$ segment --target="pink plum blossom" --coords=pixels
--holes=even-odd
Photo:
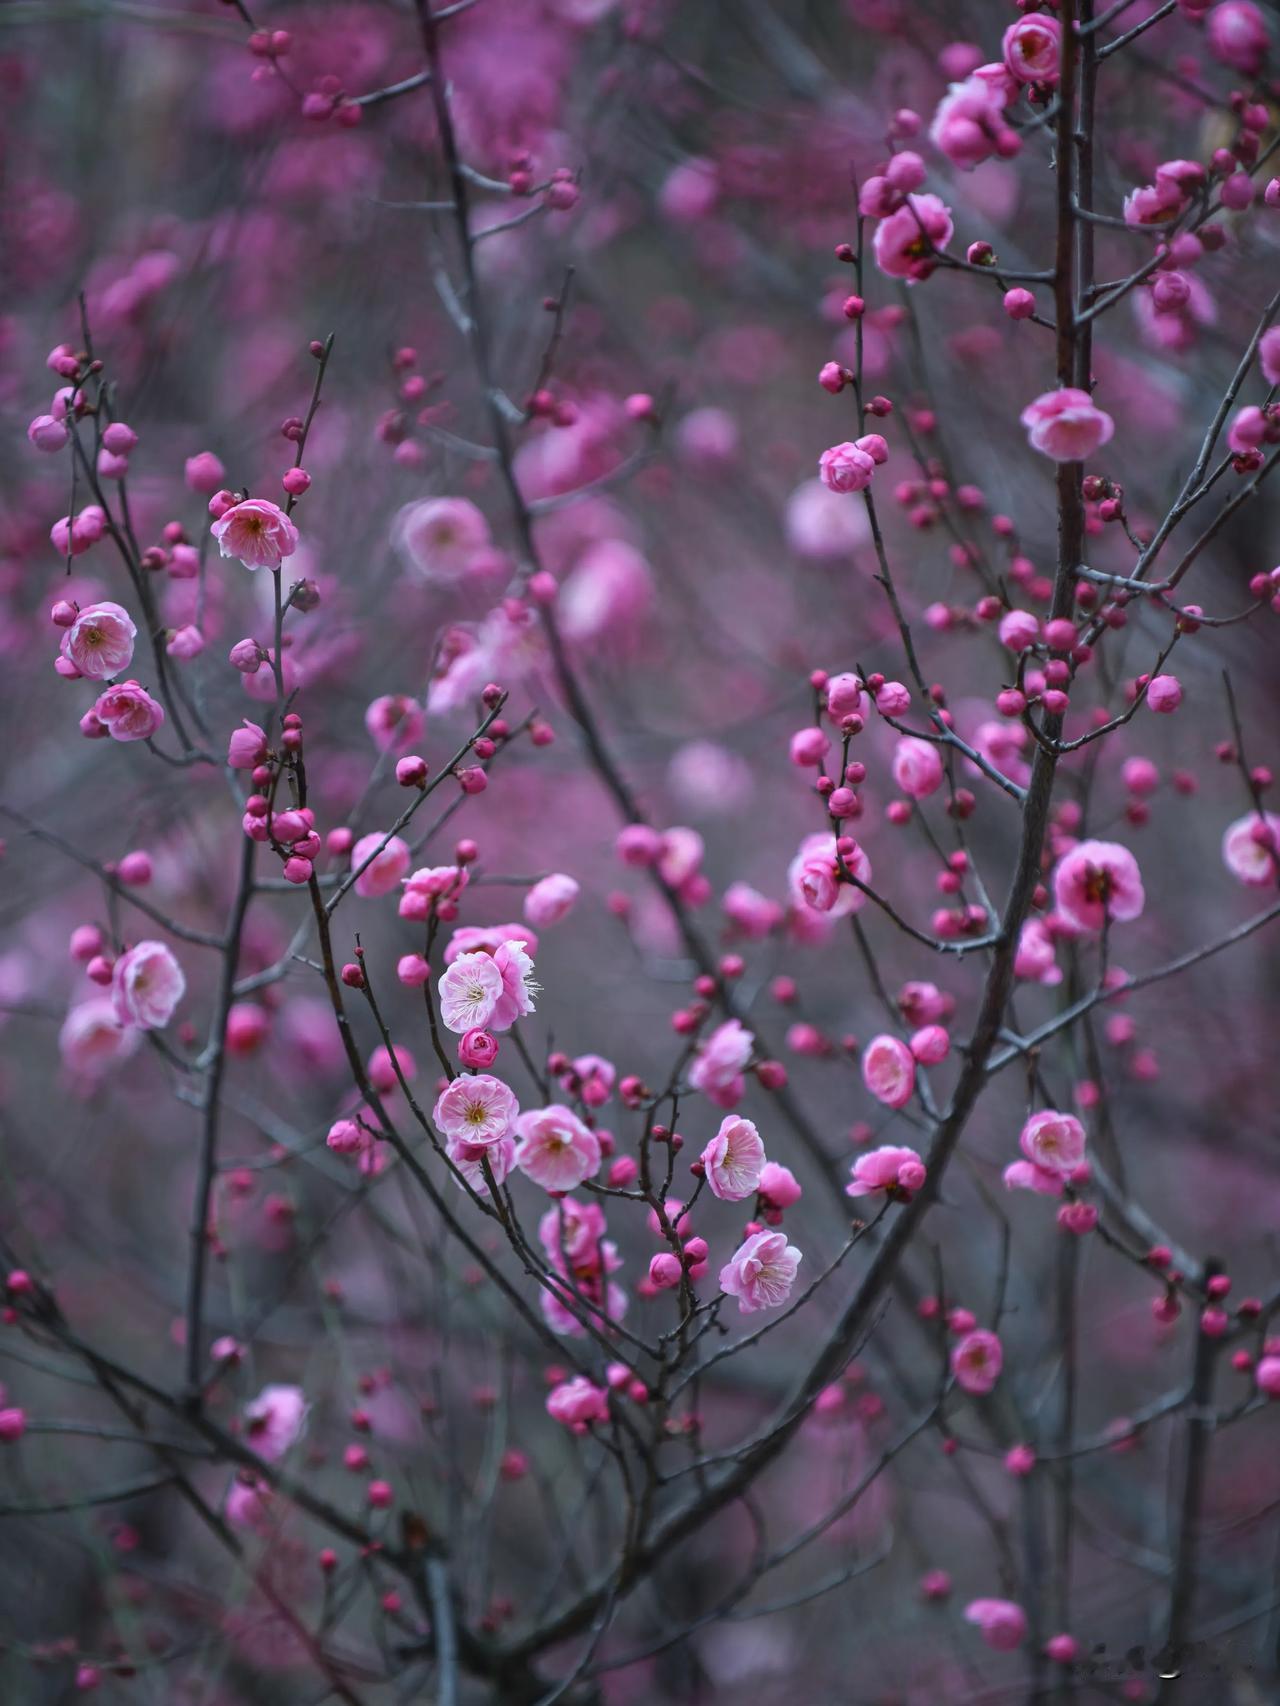
[[[964,1612],[965,1620],[975,1626],[988,1646],[998,1651],[1013,1651],[1025,1640],[1028,1629],[1028,1619],[1022,1608],[1014,1602],[1000,1599],[977,1599],[967,1605]]]
[[[508,1030],[519,1018],[534,1012],[539,986],[533,978],[534,963],[524,944],[515,938],[499,942],[491,957],[500,977],[501,987],[491,1013],[482,1023],[499,1032]]]
[[[182,969],[169,948],[161,942],[145,939],[116,959],[112,974],[112,998],[117,1019],[121,1024],[143,1030],[163,1029],[167,1025],[185,992],[186,982]]]
[[[249,498],[235,504],[213,523],[211,530],[223,558],[236,558],[248,569],[279,568],[283,560],[297,550],[299,539],[297,528],[287,514],[270,500]]]
[[[889,277],[916,280],[926,277],[935,264],[933,257],[935,251],[944,251],[954,232],[950,209],[935,194],[907,196],[903,207],[878,223],[873,239],[873,254],[879,269]]]
[[[609,1421],[609,1397],[607,1389],[597,1386],[584,1376],[577,1376],[554,1387],[547,1397],[546,1408],[549,1415],[577,1432],[584,1432],[592,1423]]]
[[[522,1113],[516,1122],[516,1130],[520,1140],[516,1153],[516,1165],[535,1183],[548,1191],[569,1192],[599,1171],[602,1156],[599,1140],[571,1109],[558,1103],[547,1107]]]
[[[352,849],[351,860],[352,870],[360,873],[354,881],[355,892],[362,897],[375,898],[389,894],[399,886],[410,863],[411,855],[408,845],[398,836],[375,832],[361,838]]]
[[[916,1062],[908,1046],[890,1035],[882,1034],[872,1039],[863,1051],[861,1067],[864,1083],[874,1097],[888,1107],[900,1109],[910,1101],[915,1087]]]
[[[1275,887],[1280,873],[1280,863],[1277,858],[1280,848],[1280,815],[1272,813],[1250,813],[1232,823],[1224,833],[1222,841],[1222,856],[1228,870],[1240,883],[1254,887]]]
[[[448,1029],[460,1035],[471,1030],[488,1026],[504,992],[503,972],[492,955],[480,952],[461,954],[441,975],[438,988],[441,1018]]]
[[[64,1064],[73,1077],[85,1084],[91,1084],[133,1053],[140,1042],[139,1029],[121,1022],[111,999],[104,995],[81,1002],[69,1010],[59,1033],[59,1051]]]
[[[301,1388],[293,1385],[280,1384],[264,1386],[258,1397],[245,1406],[245,1437],[258,1456],[269,1462],[280,1460],[301,1437],[305,1427],[310,1407]]]
[[[700,1046],[689,1073],[691,1085],[720,1107],[733,1108],[743,1094],[745,1069],[749,1062],[755,1045],[754,1036],[736,1018],[723,1022]]]
[[[1107,922],[1129,922],[1140,916],[1146,902],[1137,861],[1129,850],[1119,844],[1090,840],[1076,844],[1059,862],[1053,877],[1055,904],[1060,914],[1079,931],[1100,932]]]
[[[563,873],[553,873],[533,885],[525,897],[523,911],[529,923],[541,929],[563,921],[572,909],[579,893],[579,885],[574,878]]]
[[[432,1118],[446,1138],[477,1146],[489,1146],[510,1135],[519,1111],[515,1095],[503,1081],[485,1073],[456,1077],[441,1093],[434,1106]]]
[[[908,1197],[924,1185],[926,1170],[919,1154],[909,1147],[882,1146],[859,1156],[852,1165],[852,1180],[845,1188],[847,1195],[857,1198],[883,1191],[889,1194]]]
[[[765,1161],[764,1146],[754,1122],[731,1115],[723,1121],[717,1133],[704,1148],[701,1157],[708,1186],[716,1197],[728,1201],[741,1201],[753,1195],[758,1188]]]
[[[1086,1139],[1083,1126],[1073,1115],[1045,1110],[1032,1116],[1023,1127],[1019,1141],[1024,1154],[1031,1163],[1043,1171],[1071,1175],[1084,1161]]]
[[[1021,84],[1037,83],[1054,85],[1058,82],[1061,26],[1057,18],[1045,11],[1025,16],[1007,28],[1002,39],[1002,58],[1010,74]]]
[[[789,1242],[782,1232],[760,1231],[749,1236],[720,1270],[719,1282],[722,1292],[737,1298],[740,1312],[745,1314],[779,1306],[786,1301],[793,1287],[803,1253]]]
[[[408,505],[400,511],[392,531],[396,547],[412,567],[426,580],[443,585],[453,584],[465,578],[477,556],[490,546],[491,536],[487,522],[477,507],[466,498],[442,497]]]
[[[952,1351],[951,1368],[958,1385],[970,1395],[985,1395],[994,1388],[1003,1367],[1003,1348],[997,1334],[984,1329],[974,1329],[963,1336]]]
[[[135,681],[130,680],[108,687],[94,704],[92,715],[113,739],[122,742],[149,740],[165,722],[165,708]]]
[[[937,744],[915,737],[902,737],[895,748],[892,768],[895,782],[899,789],[910,798],[920,800],[932,795],[942,784],[944,777],[944,766]]]
[[[61,655],[72,663],[82,676],[92,679],[109,679],[125,671],[132,660],[137,629],[127,612],[119,604],[103,601],[86,606],[81,610],[72,626],[64,633],[61,645]]]
[[[834,918],[841,918],[856,912],[867,903],[868,896],[854,884],[838,881],[840,856],[848,870],[863,883],[869,885],[872,879],[871,861],[859,845],[848,855],[838,856],[835,835],[818,832],[805,839],[788,869],[788,885],[794,905],[825,913]]]
[[[1059,462],[1084,461],[1112,438],[1114,430],[1112,417],[1097,407],[1087,392],[1070,386],[1040,395],[1022,411],[1021,422],[1028,432],[1032,447]]]

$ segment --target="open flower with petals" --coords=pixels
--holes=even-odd
[[[1073,1173],[1084,1162],[1086,1139],[1085,1131],[1079,1120],[1070,1114],[1044,1110],[1032,1116],[1023,1127],[1020,1137],[1020,1147],[1029,1161],[1044,1171],[1066,1175]]]
[[[441,1018],[448,1029],[460,1035],[470,1030],[488,1026],[504,990],[503,973],[492,955],[482,953],[470,953],[459,956],[441,975],[439,989]]]
[[[1003,1367],[1003,1351],[1001,1342],[995,1333],[982,1329],[975,1329],[963,1335],[951,1354],[951,1368],[958,1384],[965,1391],[973,1395],[985,1395],[994,1388]]]
[[[761,1231],[748,1237],[720,1272],[719,1279],[721,1291],[738,1299],[740,1313],[751,1313],[778,1306],[785,1302],[793,1287],[803,1253],[789,1242],[783,1232]]]
[[[520,1142],[516,1154],[516,1165],[537,1184],[549,1191],[568,1192],[599,1171],[601,1163],[601,1150],[598,1138],[569,1107],[555,1104],[521,1114],[515,1123]]]
[[[162,705],[133,679],[107,688],[96,701],[92,714],[115,741],[128,742],[150,739],[165,722],[166,714]]]
[[[1137,861],[1129,850],[1118,844],[1091,840],[1078,843],[1058,862],[1053,879],[1055,904],[1062,917],[1079,931],[1100,932],[1107,922],[1130,922],[1141,915],[1146,900]]]
[[[597,1386],[584,1376],[577,1376],[554,1387],[546,1398],[547,1413],[576,1432],[583,1433],[593,1422],[607,1422],[609,1418],[608,1390]]]
[[[1005,30],[1002,42],[1002,52],[1004,63],[1009,72],[1019,83],[1052,85],[1058,83],[1061,36],[1061,26],[1057,18],[1048,13],[1038,12],[1024,16]]]
[[[903,206],[878,223],[873,240],[873,254],[878,266],[887,276],[915,281],[927,277],[936,264],[935,253],[945,249],[955,231],[950,210],[935,194],[908,195]]]
[[[1228,870],[1240,882],[1248,886],[1274,887],[1280,874],[1280,815],[1250,813],[1231,824],[1223,835],[1222,855]]]
[[[282,1384],[265,1386],[256,1398],[244,1408],[246,1440],[258,1456],[270,1462],[282,1458],[303,1433],[310,1407],[300,1387]]]
[[[488,1022],[491,1028],[499,1032],[509,1030],[517,1019],[533,1012],[539,987],[533,977],[534,963],[524,946],[517,940],[508,940],[499,944],[491,956],[501,978],[501,991]]]
[[[106,679],[117,676],[127,669],[132,659],[137,629],[127,611],[116,603],[104,601],[84,607],[62,637],[61,652],[85,678]]]
[[[1045,1195],[1060,1197],[1064,1194],[1066,1181],[1063,1173],[1044,1169],[1032,1161],[1023,1159],[1012,1162],[1004,1170],[1002,1177],[1006,1190],[1022,1189]]]
[[[144,1030],[160,1029],[168,1024],[185,991],[185,976],[171,951],[164,943],[145,939],[120,956],[114,964],[112,978],[112,997],[115,1013],[121,1024]]]
[[[134,1052],[140,1042],[137,1028],[122,1025],[111,999],[103,995],[82,1002],[70,1009],[59,1032],[58,1046],[63,1063],[76,1082],[90,1089],[104,1073]]]
[[[882,1146],[859,1156],[853,1164],[851,1182],[845,1188],[846,1194],[855,1198],[881,1191],[903,1197],[908,1197],[923,1186],[926,1176],[926,1169],[918,1153],[909,1147],[895,1146]]]
[[[1114,422],[1111,416],[1096,406],[1088,392],[1071,386],[1040,395],[1024,409],[1020,418],[1028,433],[1031,446],[1059,463],[1085,460],[1113,437]]]
[[[296,552],[299,537],[295,525],[282,509],[270,500],[250,498],[234,505],[213,523],[211,530],[223,558],[237,558],[247,569],[278,568],[283,559]]]
[[[701,1044],[690,1071],[690,1084],[718,1106],[728,1109],[734,1107],[741,1098],[745,1086],[743,1074],[755,1047],[754,1035],[735,1018],[724,1022]]]
[[[704,1148],[701,1157],[708,1186],[718,1199],[730,1201],[741,1201],[753,1195],[758,1188],[766,1158],[764,1146],[754,1122],[731,1115],[723,1121],[717,1133]]]
[[[505,1083],[490,1074],[462,1075],[453,1080],[440,1095],[433,1110],[433,1120],[447,1138],[459,1139],[475,1145],[494,1144],[510,1134],[519,1111],[516,1096]]]
[[[374,832],[357,841],[352,851],[351,868],[359,873],[354,882],[355,893],[366,898],[381,897],[393,891],[400,883],[410,863],[411,855],[408,845],[398,836]]]
[[[823,913],[833,919],[845,917],[861,909],[867,902],[868,897],[864,890],[846,881],[841,882],[835,835],[817,832],[805,838],[788,869],[788,885],[792,901],[797,908]],[[872,866],[862,847],[855,845],[854,851],[842,858],[845,868],[862,883],[869,885],[872,879]]]

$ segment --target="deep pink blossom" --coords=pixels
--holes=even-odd
[[[1019,83],[1056,85],[1059,77],[1061,26],[1057,18],[1046,12],[1036,12],[1025,16],[1009,26],[1005,31],[1002,42],[1003,61],[1009,72]]]
[[[751,1058],[755,1042],[754,1036],[736,1018],[723,1022],[700,1046],[689,1073],[691,1085],[720,1107],[733,1108],[743,1094],[745,1069]]]
[[[1023,1127],[1019,1141],[1024,1155],[1041,1171],[1072,1174],[1084,1161],[1086,1140],[1085,1131],[1079,1120],[1070,1114],[1046,1110],[1032,1116]]]
[[[130,680],[108,687],[94,704],[92,714],[113,739],[123,742],[147,740],[156,734],[165,721],[164,707],[135,681]]]
[[[1119,844],[1091,840],[1076,844],[1058,863],[1053,878],[1055,903],[1060,914],[1079,931],[1099,932],[1107,922],[1129,922],[1140,916],[1146,902],[1138,864],[1132,853]]]
[[[354,883],[355,892],[363,897],[374,898],[391,893],[399,886],[411,861],[411,853],[407,844],[398,836],[375,832],[361,838],[353,847],[351,857],[352,870],[360,872]]]
[[[246,1441],[258,1456],[268,1461],[278,1461],[300,1439],[305,1428],[310,1407],[300,1387],[282,1384],[265,1386],[257,1397],[244,1408]]]
[[[846,1194],[856,1198],[882,1191],[907,1196],[921,1188],[925,1182],[926,1170],[919,1154],[909,1147],[882,1146],[859,1156],[853,1164],[851,1181],[845,1188]]]
[[[982,1329],[974,1329],[963,1336],[954,1348],[951,1358],[951,1368],[958,1385],[970,1395],[985,1395],[994,1388],[1003,1367],[1003,1350],[1000,1339],[995,1333]]]
[[[877,224],[873,239],[873,255],[881,271],[891,277],[915,280],[926,277],[936,263],[932,257],[945,249],[955,231],[950,210],[935,194],[907,196],[904,206]]]

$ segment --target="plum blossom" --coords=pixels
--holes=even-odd
[[[1020,83],[1056,84],[1059,79],[1059,66],[1061,27],[1058,19],[1049,13],[1039,12],[1022,17],[1006,29],[1002,42],[1002,55],[1007,71]]]
[[[267,1461],[276,1461],[283,1457],[303,1434],[310,1407],[300,1386],[280,1384],[264,1386],[258,1397],[245,1406],[245,1435],[256,1454]]]
[[[285,512],[270,500],[249,498],[233,505],[212,524],[211,531],[224,558],[236,558],[248,569],[279,568],[282,560],[295,552],[299,542],[297,528]]]
[[[393,538],[398,551],[425,580],[440,584],[454,584],[466,577],[478,553],[486,551],[492,540],[486,519],[474,504],[465,498],[442,497],[404,506],[395,520]]]
[[[505,991],[503,973],[493,955],[476,952],[461,955],[442,973],[439,983],[440,1012],[442,1020],[449,1030],[460,1035],[474,1029],[487,1027]]]
[[[786,1301],[793,1287],[803,1253],[788,1242],[785,1233],[761,1231],[749,1236],[720,1271],[719,1282],[722,1292],[737,1298],[740,1312],[745,1314],[779,1306]]]
[[[572,909],[581,889],[575,878],[563,873],[553,873],[533,885],[525,897],[523,910],[528,922],[542,929],[563,921]]]
[[[378,751],[404,751],[418,740],[425,727],[425,716],[419,703],[406,695],[383,695],[370,703],[365,713],[365,726]]]
[[[963,1335],[951,1354],[951,1369],[957,1382],[963,1390],[972,1395],[985,1395],[994,1388],[1003,1367],[1003,1351],[1001,1342],[995,1333],[982,1329],[975,1329]]]
[[[977,1599],[966,1605],[964,1619],[975,1626],[988,1646],[998,1651],[1011,1651],[1017,1648],[1027,1636],[1028,1622],[1025,1612],[1015,1602],[998,1599]]]
[[[75,1079],[90,1085],[110,1069],[133,1053],[140,1042],[139,1029],[121,1024],[111,998],[104,995],[83,1001],[70,1009],[59,1032],[59,1051],[65,1066]]]
[[[933,794],[942,784],[944,777],[943,762],[936,744],[916,737],[907,736],[900,739],[896,746],[892,766],[895,783],[902,792],[912,799],[921,800]]]
[[[549,1191],[568,1192],[599,1171],[602,1155],[599,1139],[567,1106],[553,1104],[545,1108],[521,1114],[515,1124],[520,1141],[516,1153],[516,1165],[537,1184]]]
[[[1011,1190],[1018,1189],[1031,1191],[1039,1194],[1060,1197],[1064,1194],[1066,1181],[1064,1173],[1043,1169],[1030,1160],[1018,1160],[1009,1164],[1004,1170],[1002,1177],[1005,1188]]]
[[[1254,887],[1270,887],[1276,884],[1280,866],[1276,855],[1280,848],[1280,815],[1250,813],[1231,824],[1225,832],[1222,841],[1222,856],[1228,870],[1240,883]]]
[[[61,655],[72,663],[82,676],[92,679],[109,679],[126,670],[132,659],[137,628],[125,609],[116,603],[104,601],[88,605],[80,611],[71,627],[64,633],[61,644]]]
[[[824,485],[833,492],[844,494],[863,490],[870,485],[876,465],[872,457],[852,442],[847,441],[825,449],[819,460],[819,474]]]
[[[268,753],[267,740],[263,728],[245,719],[240,727],[233,731],[229,739],[227,761],[230,768],[250,770],[266,760]]]
[[[351,860],[352,870],[360,873],[354,881],[355,893],[366,898],[376,898],[390,893],[399,886],[410,863],[411,855],[408,845],[398,836],[375,832],[361,838],[352,849]]]
[[[141,1030],[162,1029],[168,1024],[185,991],[186,981],[181,968],[168,946],[158,941],[144,939],[117,959],[112,971],[112,999],[116,1016],[121,1024]]]
[[[1018,152],[1019,137],[1003,119],[1004,109],[1017,98],[1018,84],[1003,63],[981,66],[963,80],[951,84],[936,109],[930,128],[930,140],[953,165],[969,171],[994,156]]]
[[[539,987],[533,977],[534,962],[520,940],[509,939],[499,943],[493,952],[492,958],[501,978],[501,988],[490,1017],[484,1022],[498,1032],[509,1030],[517,1019],[533,1012]]]
[[[926,1176],[926,1169],[918,1153],[909,1147],[882,1146],[859,1156],[852,1165],[852,1180],[845,1188],[847,1195],[857,1198],[881,1191],[899,1197],[908,1197],[923,1186]]]
[[[934,253],[945,249],[955,231],[950,210],[935,194],[908,195],[904,206],[878,223],[873,240],[873,253],[877,264],[887,276],[915,281],[927,277],[935,264]]]
[[[1088,392],[1072,387],[1064,387],[1041,395],[1024,409],[1020,418],[1028,433],[1033,448],[1059,462],[1083,461],[1113,437],[1114,425],[1112,417],[1097,407]]]
[[[609,1397],[607,1389],[596,1385],[584,1376],[577,1376],[554,1387],[547,1397],[546,1408],[549,1415],[578,1433],[584,1433],[593,1422],[607,1422],[609,1418]]]
[[[728,1201],[741,1201],[753,1195],[758,1188],[765,1161],[764,1146],[754,1122],[731,1115],[723,1121],[717,1133],[704,1148],[701,1157],[708,1186],[717,1198]]]
[[[515,1095],[503,1081],[485,1073],[456,1077],[440,1094],[433,1110],[433,1120],[447,1138],[478,1146],[489,1146],[510,1135],[519,1111]]]
[[[731,1110],[739,1101],[744,1089],[744,1073],[755,1045],[754,1035],[735,1018],[724,1022],[701,1043],[690,1071],[690,1084],[718,1106]]]
[[[1053,879],[1055,903],[1058,911],[1077,931],[1100,932],[1108,921],[1129,922],[1140,916],[1145,905],[1145,896],[1137,861],[1129,850],[1118,844],[1090,840],[1077,844],[1058,862]]]
[[[907,1045],[894,1037],[883,1034],[872,1039],[863,1051],[861,1067],[864,1083],[874,1097],[888,1107],[898,1109],[906,1105],[914,1092],[916,1064],[915,1059]]]
[[[837,918],[848,916],[866,904],[868,896],[854,884],[838,881],[839,869],[835,835],[818,832],[805,838],[788,869],[788,885],[794,905]],[[862,884],[870,884],[873,875],[870,860],[860,846],[855,846],[854,851],[843,856],[844,865]]]
[[[113,740],[128,742],[150,739],[165,722],[165,709],[136,681],[130,680],[110,686],[95,702],[91,715]]]
[[[1063,972],[1056,962],[1056,952],[1053,938],[1043,920],[1039,918],[1031,918],[1025,922],[1020,933],[1014,964],[1015,976],[1024,980],[1038,982],[1047,986],[1054,986],[1062,981]]]
[[[1070,1175],[1084,1162],[1086,1138],[1083,1126],[1074,1116],[1046,1109],[1032,1116],[1023,1127],[1019,1140],[1023,1153],[1032,1164],[1043,1171]]]

